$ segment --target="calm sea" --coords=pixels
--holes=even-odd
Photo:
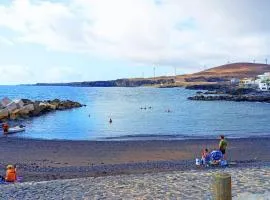
[[[7,96],[12,99],[27,98],[35,100],[54,99],[54,98],[75,100],[87,105],[87,107],[65,111],[59,111],[47,114],[43,116],[27,120],[22,123],[26,126],[26,132],[14,134],[12,137],[21,137],[51,139],[92,140],[128,140],[151,139],[174,139],[197,138],[216,138],[219,134],[224,134],[230,137],[238,137],[265,136],[270,135],[270,128],[269,124],[270,118],[270,104],[262,103],[236,102],[220,102],[222,101],[211,102],[193,101],[187,100],[187,97],[194,95],[196,91],[188,90],[181,88],[170,88],[166,89],[154,88],[89,88],[67,87],[49,87],[27,86],[0,86],[0,97]],[[113,124],[108,124],[109,118],[112,118]],[[171,112],[165,112],[169,109]]]

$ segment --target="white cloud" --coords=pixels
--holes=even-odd
[[[21,84],[19,83],[30,84],[40,82],[52,83],[59,82],[60,79],[62,83],[63,82],[69,82],[73,81],[82,80],[84,76],[82,73],[73,68],[69,67],[63,67],[59,66],[55,67],[50,67],[38,70],[34,70],[31,68],[27,66],[15,65],[4,65],[0,66],[0,85],[3,84],[8,85]]]
[[[159,4],[152,0],[71,0],[67,3],[61,3],[37,0],[15,0],[9,5],[0,5],[0,25],[8,28],[19,34],[15,41],[23,43],[33,43],[45,46],[48,50],[57,51],[66,51],[86,53],[103,57],[110,57],[123,59],[138,63],[180,66],[184,65],[189,66],[216,64],[220,64],[228,60],[250,60],[254,58],[263,60],[270,53],[270,36],[268,32],[267,21],[270,15],[267,9],[270,5],[269,1],[235,0],[210,0],[206,1],[196,0],[187,1],[183,0],[161,0]]]
[[[6,46],[12,46],[13,44],[14,43],[10,40],[0,35],[0,48],[1,46],[2,45],[6,45],[4,46],[8,45]]]
[[[0,84],[5,84],[9,85],[18,84],[23,82],[26,83],[30,83],[27,81],[31,80],[31,78],[33,74],[29,68],[27,67],[22,66],[18,65],[6,65],[4,66],[0,66]]]
[[[60,79],[62,83],[63,82],[70,82],[80,80],[82,80],[83,74],[75,69],[74,68],[66,67],[55,67],[44,70],[44,72],[42,80],[35,81],[37,82],[41,82],[52,83],[59,82]]]

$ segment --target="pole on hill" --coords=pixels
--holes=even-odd
[[[155,67],[153,69],[154,79],[155,81],[155,69],[156,71]]]
[[[267,66],[268,59],[267,61],[267,57],[265,60]]]

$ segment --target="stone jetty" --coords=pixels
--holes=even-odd
[[[59,110],[64,110],[86,106],[81,104],[80,103],[68,100],[59,100],[59,99],[40,101],[33,101],[28,99],[24,99],[12,100],[6,97],[0,101],[0,121],[11,120],[22,119],[32,117],[39,116],[52,111]]]

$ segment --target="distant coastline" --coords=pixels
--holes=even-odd
[[[78,82],[56,83],[47,83],[25,84],[22,85],[29,86],[60,86],[83,87],[134,87],[147,86],[163,88],[176,87],[184,87],[188,89],[192,89],[196,88],[201,89],[207,88],[208,89],[218,89],[226,85],[230,84],[232,79],[254,78],[259,75],[270,71],[270,65],[266,64],[258,63],[247,63],[244,62],[240,63],[233,63],[219,66],[195,73],[191,74],[187,74],[171,76],[164,76],[144,78],[126,78],[113,80],[101,81],[82,81]]]
[[[83,87],[135,87],[146,86],[161,85],[166,84],[164,85],[174,84],[174,79],[162,78],[158,78],[160,79],[122,79],[103,81],[88,81],[80,82],[60,83],[46,83],[26,84],[23,85],[27,86],[64,86]]]

